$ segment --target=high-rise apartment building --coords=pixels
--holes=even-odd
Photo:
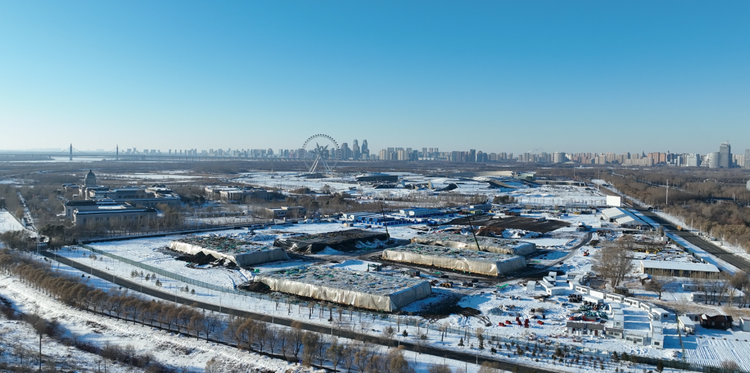
[[[686,165],[688,167],[699,167],[701,164],[701,156],[698,154],[690,154],[687,156]]]
[[[348,143],[342,143],[340,149],[341,153],[340,157],[342,158],[340,159],[346,160],[351,158],[351,150],[348,145]]]
[[[361,153],[361,158],[364,159],[369,159],[370,154],[369,152],[368,143],[366,139],[363,139],[363,140],[360,151]]]
[[[360,148],[358,144],[358,140],[354,139],[353,141],[352,148],[352,158],[355,160],[359,160],[361,156]]]
[[[725,142],[720,145],[719,154],[719,158],[718,160],[720,168],[730,168],[732,165],[731,147],[729,143]]]

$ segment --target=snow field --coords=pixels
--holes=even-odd
[[[16,278],[7,276],[0,279],[0,295],[14,301],[18,310],[25,313],[36,313],[48,320],[56,319],[69,336],[102,347],[106,344],[116,344],[122,347],[132,345],[138,355],[152,354],[160,363],[176,368],[184,368],[186,372],[203,373],[206,362],[214,358],[224,361],[227,367],[261,368],[277,372],[300,372],[309,370],[298,365],[252,353],[238,354],[235,348],[182,336],[138,324],[133,324],[68,307],[21,283]],[[84,365],[93,369],[101,358],[75,350],[76,359],[80,359]],[[74,353],[68,347],[60,345],[49,346],[43,345],[43,351],[64,357]],[[30,332],[31,337],[23,338],[32,341],[32,350],[38,347],[38,340],[33,337],[33,331],[28,328],[13,328],[20,333]],[[119,371],[132,371],[127,367],[121,367]]]
[[[11,213],[5,210],[0,210],[0,234],[10,231],[21,231],[25,229],[15,218]]]

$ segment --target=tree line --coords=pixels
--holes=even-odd
[[[121,319],[127,322],[140,323],[155,328],[174,331],[196,338],[231,344],[242,350],[252,351],[301,363],[307,366],[323,366],[326,362],[336,369],[341,365],[349,371],[356,370],[363,373],[413,373],[414,369],[404,356],[403,349],[393,348],[383,352],[377,347],[364,342],[347,343],[314,332],[302,331],[300,322],[294,322],[291,328],[280,327],[247,317],[232,316],[227,320],[224,316],[197,310],[193,307],[154,300],[147,300],[126,290],[114,289],[106,291],[87,285],[79,278],[53,272],[49,264],[40,262],[20,253],[3,248],[0,252],[0,269],[7,275],[15,275],[25,284],[60,302],[75,308]],[[109,346],[107,356],[128,361],[137,361],[135,357],[123,357],[123,349]],[[212,367],[221,363],[213,361]]]

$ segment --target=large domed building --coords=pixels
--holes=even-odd
[[[97,185],[96,175],[94,174],[92,170],[90,170],[86,175],[84,179],[84,186],[87,188],[96,187]]]

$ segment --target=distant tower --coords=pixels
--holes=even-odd
[[[348,143],[342,143],[341,146],[341,159],[346,160],[350,159],[351,157],[351,151],[348,145]]]
[[[352,155],[354,160],[359,160],[361,155],[360,148],[358,144],[358,140],[354,139],[353,141],[352,150]]]
[[[95,187],[97,186],[97,182],[95,174],[94,174],[91,169],[86,175],[84,179],[84,185],[86,188]]]
[[[720,145],[719,154],[719,168],[730,168],[732,164],[731,145],[727,142],[725,142]]]
[[[71,142],[69,149],[69,161],[72,161],[73,159],[73,151],[72,144]]]
[[[720,152],[713,152],[708,154],[708,167],[711,168],[719,168],[720,166],[720,161],[719,163],[720,157]]]
[[[556,163],[564,163],[566,160],[566,154],[563,152],[555,152],[553,155],[553,162]]]
[[[119,160],[119,143],[116,147],[116,160]]]
[[[366,139],[364,139],[362,143],[362,145],[360,151],[362,158],[367,159],[369,159],[369,152],[368,143]]]

